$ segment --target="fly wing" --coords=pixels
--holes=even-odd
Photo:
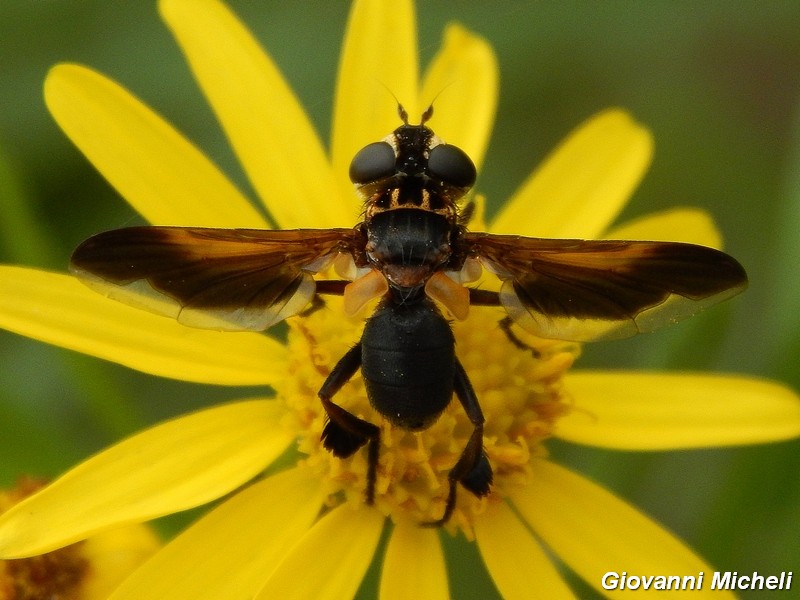
[[[324,268],[338,252],[350,252],[357,240],[353,229],[293,230],[222,229],[179,227],[132,227],[100,233],[83,242],[72,255],[70,270],[89,286],[111,298],[173,318],[188,326],[211,329],[259,331],[301,311],[314,296],[316,287],[312,274]]]
[[[503,281],[498,300],[513,320],[526,330],[541,337],[577,341],[587,341],[622,338],[653,330],[684,319],[743,291],[747,285],[747,274],[737,261],[723,252],[707,247],[675,242],[558,240],[494,235],[482,233],[466,233],[464,239],[469,253],[477,258]]]

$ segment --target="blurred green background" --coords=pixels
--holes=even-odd
[[[439,46],[443,25],[455,19],[487,38],[497,50],[501,71],[501,94],[496,127],[478,187],[489,196],[491,212],[567,132],[593,113],[611,105],[623,106],[653,130],[656,142],[655,162],[622,219],[677,205],[699,206],[713,213],[724,234],[727,249],[747,267],[751,283],[747,294],[688,322],[652,336],[588,347],[578,366],[726,371],[776,379],[800,390],[800,293],[800,21],[800,2],[651,2],[528,2],[430,1],[418,7],[422,59],[427,62]],[[47,68],[60,61],[85,62],[121,82],[194,139],[246,189],[236,163],[153,2],[4,0],[0,5],[0,261],[63,271],[73,246],[94,232],[136,222],[133,213],[58,130],[44,107],[41,90]],[[684,538],[720,570],[773,573],[800,569],[800,442],[763,446],[639,455],[551,444],[555,456],[623,495]],[[89,453],[146,424],[223,399],[241,397],[241,391],[167,382],[0,331],[0,483],[8,484],[20,473],[55,475]],[[270,52],[297,91],[324,137],[328,135],[333,86],[348,3],[229,1]],[[468,552],[454,569],[452,588],[454,597],[492,598],[493,588],[475,583],[470,561],[479,560]],[[594,597],[587,588],[578,588],[581,597]]]

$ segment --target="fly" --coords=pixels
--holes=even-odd
[[[748,281],[742,265],[725,253],[708,247],[674,242],[607,240],[548,239],[467,231],[466,225],[472,204],[458,205],[475,183],[476,166],[462,149],[444,142],[425,124],[433,114],[430,107],[417,125],[409,124],[406,112],[399,106],[402,125],[384,139],[367,145],[355,155],[348,173],[364,203],[364,220],[352,228],[276,230],[181,227],[132,227],[100,233],[83,242],[72,255],[71,269],[77,276],[109,297],[177,319],[185,325],[211,329],[260,331],[302,311],[321,294],[343,295],[345,311],[354,315],[371,300],[380,299],[359,340],[337,363],[317,393],[328,418],[322,434],[323,446],[338,457],[347,458],[366,445],[368,457],[365,502],[373,503],[380,446],[380,427],[348,412],[333,401],[338,390],[360,370],[371,405],[385,419],[404,430],[421,431],[434,423],[455,396],[472,424],[473,432],[448,476],[449,489],[442,517],[427,525],[445,524],[454,510],[458,484],[479,498],[489,493],[494,475],[483,446],[484,416],[467,374],[456,354],[453,332],[440,306],[456,319],[466,319],[470,305],[502,306],[510,320],[538,337],[585,342],[626,337],[676,322],[743,291]],[[502,280],[499,292],[466,287],[463,283],[482,266]],[[314,279],[333,261],[347,264],[348,279]]]

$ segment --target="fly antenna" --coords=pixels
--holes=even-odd
[[[408,113],[392,90],[384,83],[378,80],[378,82],[388,93],[393,98],[397,105],[397,112],[400,118],[404,125],[408,126]]]
[[[432,118],[434,111],[434,104],[439,96],[449,87],[455,82],[451,81],[442,87],[435,95],[427,109],[422,113],[421,118],[420,125],[422,125]]]
[[[404,125],[408,125],[408,116],[407,112],[399,101],[398,100],[397,106],[398,114]]]

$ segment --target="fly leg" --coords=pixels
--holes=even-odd
[[[423,524],[432,527],[440,526],[448,521],[455,507],[457,486],[459,482],[469,491],[479,498],[488,494],[493,480],[493,475],[491,466],[483,448],[483,431],[484,417],[475,394],[464,368],[456,357],[456,370],[454,380],[454,390],[470,421],[475,427],[459,459],[448,475],[449,490],[443,515],[439,520]]]
[[[540,352],[535,348],[520,339],[512,330],[513,321],[510,316],[506,316],[498,322],[499,326],[510,342],[520,350],[526,350],[531,352],[534,358],[540,358]]]
[[[368,444],[368,465],[365,497],[368,504],[373,504],[375,488],[380,436],[380,429],[375,425],[361,419],[334,403],[331,399],[361,366],[361,341],[342,357],[329,374],[318,393],[319,397],[328,416],[328,421],[323,430],[321,438],[325,448],[341,459],[349,457],[365,444]]]
[[[308,306],[303,309],[299,314],[306,317],[326,306],[325,301],[322,297],[323,294],[332,295],[342,295],[345,287],[351,281],[341,280],[317,280],[315,293]]]
[[[488,290],[469,288],[469,300],[471,306],[501,306],[498,292]],[[511,343],[519,349],[531,351],[534,357],[539,357],[539,352],[534,348],[520,339],[512,330],[513,321],[510,316],[506,316],[499,321],[499,326]]]

